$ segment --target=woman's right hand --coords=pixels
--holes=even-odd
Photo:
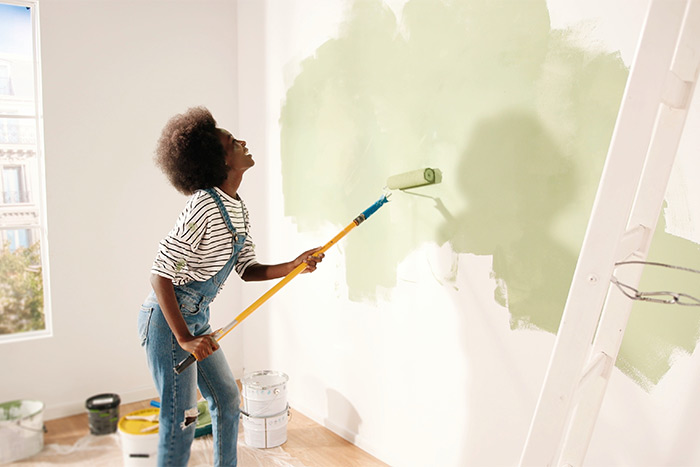
[[[200,336],[190,336],[182,341],[178,339],[179,345],[186,351],[195,356],[197,361],[201,361],[213,353],[221,347],[216,340],[213,333]]]

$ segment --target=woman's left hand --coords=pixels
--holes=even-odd
[[[308,273],[312,272],[316,270],[317,264],[321,262],[325,256],[324,252],[317,255],[314,254],[323,248],[322,247],[318,247],[313,249],[306,251],[297,257],[293,263],[295,268],[302,263],[306,263],[306,269],[301,273]]]

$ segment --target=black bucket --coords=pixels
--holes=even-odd
[[[87,399],[86,404],[88,411],[90,433],[94,435],[99,435],[110,434],[116,432],[119,419],[119,411],[120,397],[116,394],[99,394]]]

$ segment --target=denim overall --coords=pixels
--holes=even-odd
[[[159,432],[158,466],[187,466],[196,426],[196,412],[197,387],[208,402],[212,420],[215,466],[235,466],[237,462],[237,448],[240,396],[235,380],[222,351],[216,351],[204,360],[197,362],[178,375],[174,372],[174,367],[190,355],[178,343],[164,317],[154,292],[150,292],[139,313],[138,326],[141,343],[145,348],[150,369],[161,400]],[[180,309],[190,332],[195,336],[212,333],[209,323],[210,311],[209,307],[235,265],[245,240],[245,235],[237,233],[219,195],[212,189],[206,189],[217,204],[227,226],[232,233],[233,255],[219,272],[206,281],[195,281],[174,287]]]

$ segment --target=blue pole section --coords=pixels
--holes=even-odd
[[[389,201],[386,195],[383,195],[380,199],[360,214],[354,221],[356,225],[358,225],[367,219],[379,209],[379,208]]]

